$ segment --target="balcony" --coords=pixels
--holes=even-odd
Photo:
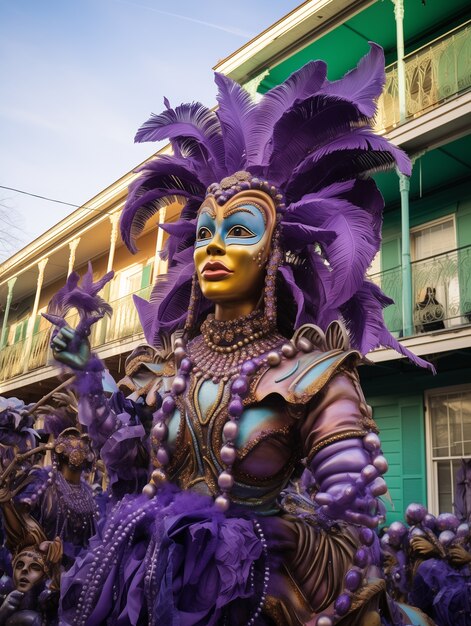
[[[413,321],[416,334],[456,328],[471,323],[471,246],[466,246],[449,252],[412,262]],[[395,336],[402,337],[402,271],[400,266],[369,276],[387,294],[395,302],[384,310],[384,317],[389,329]]]
[[[5,347],[0,352],[0,382],[5,381],[30,371],[46,366],[51,360],[52,355],[49,348],[51,329],[47,329],[33,334],[29,355],[24,354],[28,344],[26,339]],[[94,325],[90,339],[92,347],[97,350],[106,345],[116,341],[129,339],[135,336],[142,336],[142,331],[133,299],[133,293],[110,302],[113,312],[111,319],[104,319]],[[148,300],[150,294],[151,285],[135,293],[141,297]],[[74,327],[79,319],[77,313],[66,316],[66,318],[70,326]]]
[[[406,105],[406,119],[410,120],[420,116],[450,99],[461,94],[471,87],[471,23],[468,22],[405,57]],[[387,132],[396,127],[400,122],[397,62],[386,68],[386,81],[383,93],[379,99],[375,129],[379,132]]]

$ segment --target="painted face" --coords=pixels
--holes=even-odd
[[[265,272],[265,265],[270,252],[270,244],[276,220],[276,210],[272,198],[262,191],[248,190],[237,194],[223,206],[218,205],[212,196],[205,199],[200,210],[197,226],[197,236],[194,254],[194,260],[200,287],[205,297],[217,303],[232,303],[237,304],[256,299],[261,293]]]
[[[39,561],[37,555],[33,552],[23,552],[18,556],[14,562],[14,567],[13,576],[15,589],[24,593],[28,591],[45,577],[45,573],[43,567]]]

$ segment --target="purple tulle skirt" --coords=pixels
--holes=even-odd
[[[235,517],[215,511],[212,499],[189,492],[183,492],[169,487],[150,501],[144,496],[125,498],[112,512],[102,532],[91,540],[89,549],[78,558],[75,565],[62,577],[61,624],[65,626],[94,626],[110,624],[121,626],[149,625],[184,626],[243,625],[255,617],[255,623],[263,624],[258,610],[263,602],[268,580],[267,545],[262,528],[257,520],[239,511]]]

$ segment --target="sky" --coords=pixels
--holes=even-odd
[[[151,114],[162,112],[164,95],[174,107],[182,102],[200,101],[209,106],[216,104],[212,67],[300,4],[302,0],[175,0],[171,2],[160,0],[0,0],[0,261],[26,245],[73,211],[73,207],[47,201],[2,188],[7,187],[81,206],[159,149],[157,144],[133,144],[135,131]]]

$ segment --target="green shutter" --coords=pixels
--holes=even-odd
[[[41,320],[41,316],[39,313],[36,317],[34,324],[33,333],[34,334],[36,334],[39,330],[39,328]]]
[[[465,316],[467,321],[471,323],[471,200],[467,199],[459,204],[459,208],[456,217],[456,224],[458,251],[458,274],[460,294],[461,314]]]
[[[403,520],[406,507],[410,502],[420,502],[427,504],[426,499],[427,495],[425,441],[423,401],[422,396],[412,396],[399,399],[390,397],[367,398],[373,409],[373,414],[379,428],[383,452],[389,463],[389,470],[385,477],[393,504],[384,499],[387,511],[387,525],[395,520]]]
[[[387,307],[384,311],[384,319],[389,330],[399,337],[402,330],[402,272],[400,267],[401,261],[400,257],[401,249],[400,238],[396,237],[383,242],[381,249],[381,287],[386,294],[394,300],[394,304]]]
[[[141,281],[141,289],[143,289],[148,286],[150,285],[151,279],[152,269],[153,263],[149,263],[143,268],[142,272]]]

